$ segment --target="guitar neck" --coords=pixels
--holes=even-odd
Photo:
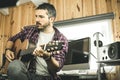
[[[41,45],[42,49],[48,52],[57,51],[62,49],[64,47],[62,45],[64,44],[61,42],[57,43],[56,45],[56,43],[50,44]],[[27,55],[28,54],[32,54],[33,50],[34,52],[35,47],[31,47],[33,48],[30,48],[23,50],[20,51],[20,56]]]

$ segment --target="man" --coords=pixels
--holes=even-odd
[[[14,36],[9,39],[6,46],[6,55],[5,53],[6,58],[11,62],[9,64],[7,73],[9,80],[59,80],[59,78],[56,73],[63,67],[65,59],[65,54],[67,53],[68,47],[68,42],[66,38],[63,34],[59,32],[57,28],[55,28],[53,24],[56,17],[56,11],[53,5],[52,5],[48,3],[44,3],[42,4],[41,4],[36,8],[35,13],[36,21],[36,25],[26,26],[22,31],[18,33]],[[27,64],[27,68],[26,65],[20,60],[16,60],[14,54],[13,50],[12,52],[11,50],[14,44],[17,39],[21,39],[19,40],[24,41],[27,39],[30,41],[28,42],[34,43],[36,46],[37,47],[33,50],[32,55],[34,55],[34,58],[31,59],[29,66]],[[47,51],[43,49],[40,45],[43,45],[48,43],[52,41],[61,42],[63,43],[62,47],[63,46],[61,50],[50,52]],[[45,46],[44,47],[45,49]]]

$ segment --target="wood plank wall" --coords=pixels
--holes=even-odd
[[[35,18],[34,11],[35,5],[30,2],[29,3],[23,4],[24,5],[9,8],[9,10],[10,14],[8,15],[4,15],[0,13],[0,67],[2,64],[2,54],[4,53],[5,45],[9,37],[12,36],[21,30],[22,27],[26,25],[30,25],[35,23],[35,19],[34,16]]]
[[[56,21],[70,19],[84,17],[100,14],[112,12],[114,12],[115,15],[113,20],[111,21],[113,22],[112,24],[114,39],[114,41],[120,41],[120,0],[49,0],[49,2],[53,4],[56,7],[57,11],[57,16]],[[28,3],[20,5],[20,6],[13,7],[9,8],[10,14],[6,16],[0,13],[0,65],[2,65],[2,54],[4,53],[5,45],[6,43],[8,38],[13,35],[20,31],[22,27],[26,25],[30,25],[35,23],[34,14],[34,8],[35,8],[34,4],[31,3],[33,2],[28,2]],[[120,80],[119,76],[120,74],[120,69],[118,65],[116,69],[116,73],[118,74],[108,74],[109,78],[109,80]]]

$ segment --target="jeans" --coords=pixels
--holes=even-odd
[[[8,79],[11,80],[30,80],[28,78],[28,74],[27,76],[28,72],[26,66],[19,60],[15,60],[13,61],[10,63],[9,63],[7,75],[8,75]]]
[[[53,79],[53,77],[49,76],[42,76],[31,73],[29,73],[26,67],[23,62],[22,62],[19,60],[15,60],[13,61],[10,63],[9,63],[7,75],[8,75],[8,80],[61,80],[61,79],[59,76],[57,79]]]

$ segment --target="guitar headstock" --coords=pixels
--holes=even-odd
[[[41,46],[42,48],[48,52],[54,51],[58,51],[62,49],[63,48],[63,44],[65,44],[61,41],[54,41],[50,42],[48,44],[42,45]]]

